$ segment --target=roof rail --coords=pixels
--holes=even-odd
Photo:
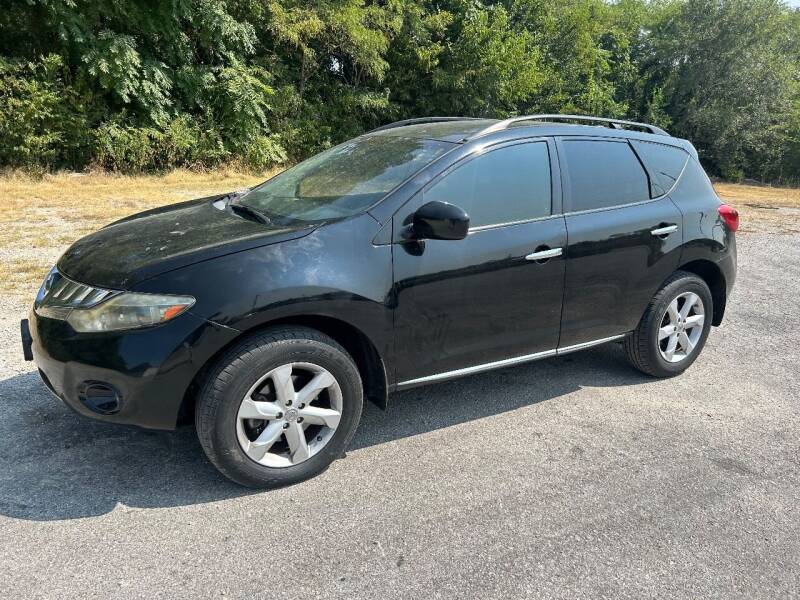
[[[482,119],[471,117],[423,117],[419,118],[413,118],[390,123],[376,128],[366,133],[371,133],[409,125],[429,123],[440,122],[474,120],[480,120]]]
[[[506,129],[514,123],[525,121],[584,121],[597,124],[603,124],[607,127],[615,129],[634,128],[642,129],[649,133],[670,136],[666,131],[656,126],[648,124],[618,119],[576,115],[552,114],[538,114],[533,115],[514,117],[499,121],[478,132],[472,136],[473,138],[490,133]]]

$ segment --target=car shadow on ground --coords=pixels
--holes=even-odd
[[[40,521],[78,518],[106,514],[119,503],[132,508],[169,507],[211,502],[257,493],[231,483],[218,474],[206,459],[191,426],[172,432],[158,432],[101,423],[76,415],[50,395],[34,371],[0,381],[0,401],[4,415],[0,423],[0,514],[15,518]],[[350,452],[513,410],[562,396],[586,386],[599,387],[641,384],[649,379],[628,367],[619,345],[612,344],[568,356],[522,365],[399,393],[392,397],[387,412],[367,403],[360,427],[350,446]]]

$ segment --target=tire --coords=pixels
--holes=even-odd
[[[273,488],[294,484],[319,474],[344,453],[359,423],[363,402],[362,384],[357,367],[351,357],[335,340],[311,328],[288,326],[268,329],[248,337],[224,354],[210,371],[199,394],[195,415],[197,435],[208,458],[221,473],[238,484],[253,488]],[[332,383],[313,397],[310,390],[326,384]],[[292,397],[296,399],[292,405],[279,399]],[[304,391],[309,393],[307,406],[302,402]],[[305,447],[300,440],[301,435],[306,440]]]
[[[713,309],[713,301],[711,293],[706,283],[696,275],[683,271],[676,271],[664,284],[650,302],[637,328],[625,338],[623,344],[629,361],[636,369],[655,377],[670,377],[682,373],[697,359],[705,344],[712,323]],[[694,294],[703,305],[695,304],[690,308],[688,320],[674,320],[674,310],[670,311],[670,306],[684,308],[693,297]],[[669,351],[673,335],[659,340],[659,337],[674,329],[678,342],[671,356]],[[702,307],[702,325],[698,325],[697,312]],[[686,344],[680,334],[685,333]],[[687,346],[691,346],[689,353],[685,351]],[[677,322],[677,329],[672,323]]]

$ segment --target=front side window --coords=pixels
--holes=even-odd
[[[295,221],[312,222],[343,218],[362,212],[381,199],[394,188],[435,159],[454,147],[454,144],[442,141],[385,135],[374,135],[355,139],[325,151],[285,171],[250,191],[240,198],[239,202],[260,212],[273,221],[287,223]]]
[[[468,161],[443,177],[424,193],[425,202],[437,200],[456,205],[465,210],[470,217],[470,228],[524,221],[551,215],[551,178],[548,148],[545,142],[534,142],[509,146],[488,152]]]
[[[570,189],[570,211],[579,211],[604,208],[650,200],[650,193],[648,177],[640,162],[627,142],[596,140],[565,140],[563,145]]]

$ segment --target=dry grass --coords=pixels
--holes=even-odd
[[[231,171],[220,170],[210,173],[177,171],[161,176],[125,176],[109,174],[55,174],[36,179],[14,172],[0,177],[0,294],[29,298],[33,296],[42,278],[64,249],[77,239],[119,218],[157,206],[234,190],[263,181],[270,173],[255,175]]]
[[[715,188],[718,194],[723,200],[736,208],[740,213],[740,231],[748,232],[800,233],[800,188],[778,188],[769,186],[747,185],[723,183],[716,183]]]
[[[20,298],[31,298],[47,270],[71,242],[114,220],[152,207],[233,190],[262,181],[270,174],[254,175],[231,171],[219,170],[211,173],[177,171],[161,176],[122,176],[110,174],[56,174],[37,179],[13,173],[0,176],[0,294]],[[742,231],[800,232],[800,189],[793,189],[719,183],[715,187],[722,198],[740,210],[742,217]]]

